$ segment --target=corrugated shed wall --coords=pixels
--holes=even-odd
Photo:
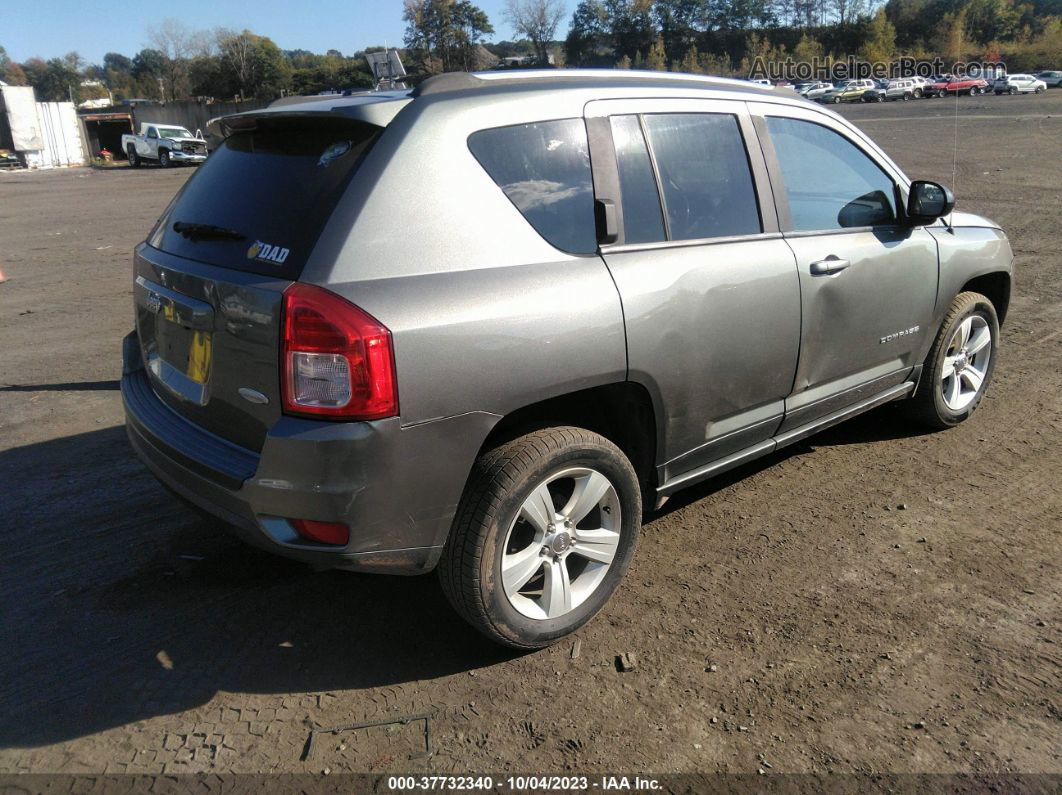
[[[39,119],[44,147],[36,153],[37,164],[33,162],[33,158],[28,158],[30,166],[46,167],[78,166],[85,165],[85,156],[80,124],[73,104],[68,102],[35,103]]]

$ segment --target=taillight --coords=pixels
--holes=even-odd
[[[283,302],[282,359],[281,365],[283,402],[285,413],[352,420],[373,420],[397,415],[398,407],[392,339],[389,330],[368,314],[344,299],[320,287],[297,283],[285,290]]]
[[[325,522],[302,519],[293,519],[289,521],[300,536],[305,539],[321,543],[333,545],[346,545],[349,540],[349,527],[343,523]]]

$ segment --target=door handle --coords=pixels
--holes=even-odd
[[[810,262],[810,273],[813,275],[827,275],[837,273],[850,267],[850,261],[846,259],[842,259],[830,254],[829,256],[822,260]]]

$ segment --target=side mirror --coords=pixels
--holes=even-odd
[[[949,214],[954,208],[955,200],[951,191],[940,184],[928,181],[918,180],[911,183],[907,206],[907,218],[913,224],[928,224],[945,215]]]

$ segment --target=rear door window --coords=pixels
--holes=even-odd
[[[621,115],[610,118],[620,181],[622,211],[625,243],[645,243],[662,241],[666,239],[657,185],[638,116],[634,115]]]
[[[210,264],[285,279],[297,279],[325,225],[363,157],[382,128],[346,119],[276,119],[260,119],[255,128],[231,134],[188,182],[150,237],[149,244],[169,253]]]
[[[653,114],[644,116],[645,129],[658,171],[664,200],[669,237],[673,241],[748,235],[762,232],[762,227],[753,179],[737,117],[731,114],[713,113]]]
[[[597,247],[594,213],[594,198],[586,128],[582,119],[566,119],[482,130],[472,134],[468,140],[469,149],[489,175],[537,232],[556,248],[572,253],[594,253]]]

